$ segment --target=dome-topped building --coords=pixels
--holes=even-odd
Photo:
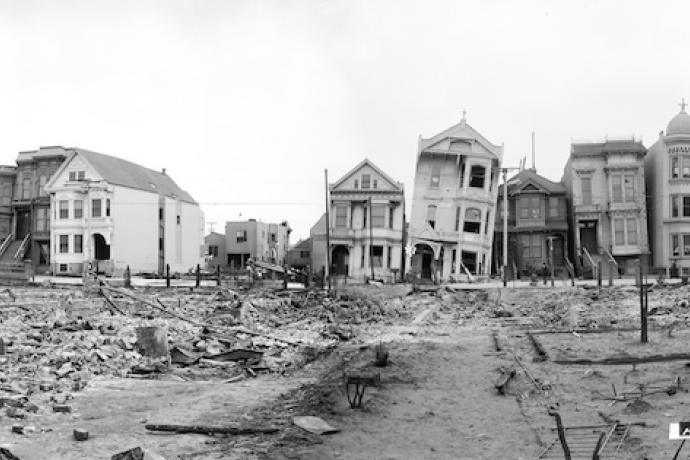
[[[690,116],[685,110],[686,103],[684,101],[680,103],[681,107],[681,110],[669,123],[666,130],[666,136],[682,134],[690,135]]]
[[[661,131],[657,140],[650,148],[645,159],[645,176],[647,187],[647,205],[649,226],[650,246],[652,254],[651,266],[657,269],[666,269],[668,275],[690,275],[690,115],[686,111],[687,104],[684,99],[680,103],[681,110],[669,122],[665,132]]]

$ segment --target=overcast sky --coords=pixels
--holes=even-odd
[[[466,108],[468,123],[494,143],[505,145],[504,164],[511,166],[530,153],[531,131],[536,131],[537,172],[559,181],[572,139],[602,139],[606,136],[640,136],[648,147],[679,109],[680,97],[690,98],[690,2],[530,1],[277,1],[62,1],[0,0],[0,163],[13,164],[18,152],[48,145],[76,146],[128,159],[154,169],[166,168],[169,174],[200,203],[208,221],[221,231],[226,220],[253,218],[269,221],[288,220],[294,230],[291,243],[305,236],[324,209],[323,170],[327,167],[332,183],[366,157],[405,185],[410,207],[418,135],[428,137],[458,122]]]

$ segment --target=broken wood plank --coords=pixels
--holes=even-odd
[[[618,357],[612,357],[600,359],[563,359],[553,360],[553,363],[565,365],[625,365],[657,362],[681,360],[690,360],[690,353],[674,353],[666,355],[654,355],[639,357],[630,356]]]
[[[99,292],[101,296],[103,296],[106,302],[106,306],[108,306],[112,313],[113,310],[118,313],[122,315],[126,315],[108,296],[102,288],[99,288]]]
[[[178,433],[178,434],[191,433],[212,435],[214,434],[237,435],[266,434],[271,434],[279,431],[278,427],[247,427],[225,426],[188,425],[146,424],[145,429],[152,431],[158,431]]]
[[[528,332],[527,334],[529,338],[539,357],[534,360],[536,361],[546,361],[549,359],[546,351],[542,344],[538,340],[534,335]]]
[[[504,369],[501,375],[494,385],[499,394],[504,395],[508,384],[511,379],[516,375],[516,369],[511,367],[510,369]]]

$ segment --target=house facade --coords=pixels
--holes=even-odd
[[[322,272],[327,263],[327,252],[330,253],[331,265],[330,275],[341,277],[351,277],[359,279],[379,279],[391,282],[399,278],[403,272],[403,250],[405,213],[404,188],[403,184],[394,180],[369,160],[365,159],[337,181],[329,185],[329,223],[323,216],[312,229],[310,233],[312,240],[312,266],[315,273]],[[326,224],[330,233],[330,249],[326,245]]]
[[[60,275],[79,275],[90,265],[102,274],[121,274],[128,265],[133,273],[164,273],[168,264],[172,272],[186,272],[202,262],[203,240],[203,214],[197,203],[168,176],[165,170],[158,172],[119,158],[82,149],[69,149],[71,153],[49,181],[45,188],[50,197],[51,218],[49,227],[52,243],[50,251],[52,273]]]
[[[685,103],[683,102],[679,113],[669,122],[665,132],[661,131],[657,140],[650,148],[645,159],[645,173],[647,188],[647,204],[649,215],[649,233],[652,256],[651,265],[656,268],[676,272],[687,276],[690,272],[690,116],[685,110]]]
[[[409,246],[411,250],[408,259],[410,269],[417,278],[430,280],[446,280],[457,279],[467,275],[486,275],[490,274],[496,204],[503,147],[494,145],[467,123],[464,116],[459,123],[427,139],[420,137],[417,152],[413,201],[409,232]]]
[[[287,262],[289,266],[300,269],[305,269],[311,266],[311,260],[312,242],[310,238],[306,238],[297,242],[296,244],[288,249]]]
[[[572,245],[572,254],[576,267],[580,273],[592,272],[600,261],[604,271],[617,269],[620,274],[634,274],[639,266],[641,257],[649,253],[645,192],[645,169],[644,158],[647,151],[640,141],[633,139],[607,141],[596,143],[572,143],[570,156],[565,167],[562,181],[566,186],[570,208],[570,229]],[[617,267],[609,262],[615,261]]]
[[[554,271],[565,270],[568,244],[567,198],[565,184],[553,182],[537,173],[535,169],[523,169],[508,181],[508,266],[509,274],[526,275],[539,272],[545,263],[550,268],[553,263]],[[500,273],[503,251],[504,195],[502,186],[497,203],[497,218],[495,222],[493,248],[493,273]]]
[[[286,261],[291,229],[286,221],[279,223],[266,223],[252,219],[245,221],[232,221],[226,222],[225,233],[225,266],[231,270],[245,268],[249,259],[260,261],[282,266]]]
[[[206,264],[207,268],[214,268],[218,266],[224,266],[227,260],[226,241],[225,235],[217,232],[211,232],[210,234],[206,235],[204,239],[206,259]]]

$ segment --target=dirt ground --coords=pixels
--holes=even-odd
[[[187,295],[148,291],[136,294],[151,300],[155,294],[172,310],[223,329],[223,341],[217,343],[200,327],[169,318],[170,343],[200,353],[199,337],[204,338],[207,360],[190,365],[167,365],[164,372],[141,375],[133,370],[150,362],[127,347],[127,338],[137,324],[162,321],[138,301],[127,304],[123,297],[113,297],[128,318],[116,320],[99,301],[67,291],[14,289],[15,301],[0,298],[1,334],[10,344],[6,357],[0,357],[0,402],[0,445],[22,459],[105,459],[137,445],[168,459],[513,459],[564,458],[549,408],[560,413],[574,458],[590,458],[600,431],[608,433],[614,421],[620,424],[609,438],[600,458],[648,460],[673,458],[680,442],[668,440],[668,423],[683,421],[690,403],[689,359],[625,365],[558,364],[558,360],[632,358],[686,352],[690,330],[687,326],[689,288],[656,286],[649,294],[650,322],[649,344],[639,343],[639,303],[635,287],[471,290],[441,288],[413,294],[408,287],[368,287],[342,291],[335,300],[308,293],[239,293],[239,300],[218,299],[212,291]],[[162,434],[145,430],[150,423],[222,426],[277,427],[277,433],[228,437],[197,434]],[[255,376],[234,363],[217,363],[217,347],[262,349],[264,354]],[[366,389],[361,409],[350,408],[345,391],[346,375],[379,375],[380,384]],[[312,434],[292,424],[297,415],[317,415],[340,431],[326,435]],[[493,387],[504,369],[516,370],[503,396]],[[389,353],[389,364],[384,367],[373,366],[377,343]],[[89,430],[90,440],[78,442],[71,436],[75,427]],[[533,333],[548,355],[541,359],[527,333]],[[57,403],[69,404],[71,413],[54,413],[50,408]],[[52,391],[36,388],[50,378]],[[26,428],[23,435],[11,431],[16,424]],[[281,343],[281,339],[300,341],[300,346]],[[86,388],[69,389],[83,380]],[[67,363],[75,369],[60,375]],[[260,335],[246,335],[248,328]]]

